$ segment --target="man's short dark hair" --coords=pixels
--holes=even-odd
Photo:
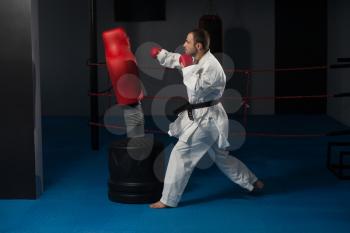
[[[194,29],[189,33],[192,33],[193,37],[195,43],[201,43],[203,47],[203,49],[208,50],[210,45],[210,38],[209,34],[206,30],[198,28]]]

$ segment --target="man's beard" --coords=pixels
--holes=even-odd
[[[195,57],[197,55],[198,51],[199,50],[195,49],[193,50],[189,53],[187,54],[193,57]]]

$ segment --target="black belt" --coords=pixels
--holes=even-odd
[[[174,114],[176,115],[183,111],[187,110],[189,119],[193,121],[194,120],[192,111],[193,109],[197,109],[211,106],[215,105],[221,102],[218,100],[211,100],[213,101],[203,102],[204,103],[191,104],[188,102],[185,104],[174,110]]]

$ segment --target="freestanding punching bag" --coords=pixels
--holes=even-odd
[[[209,33],[210,37],[210,49],[212,53],[222,53],[223,51],[223,32],[222,21],[220,17],[217,15],[212,14],[208,15],[204,15],[200,18],[199,23],[199,28],[204,29]]]
[[[108,196],[111,201],[126,203],[143,203],[152,202],[160,198],[162,188],[163,160],[163,145],[152,137],[144,137],[144,117],[140,101],[143,99],[143,93],[140,82],[138,69],[135,57],[131,51],[129,39],[124,29],[118,28],[103,32],[103,40],[105,48],[106,62],[110,79],[113,87],[117,103],[123,110],[127,133],[127,138],[113,142],[110,146],[109,153],[109,170],[110,176],[108,184]]]
[[[110,79],[112,84],[116,99],[116,102],[120,105],[126,105],[135,104],[143,99],[143,93],[140,82],[139,78],[139,74],[135,57],[131,51],[129,39],[124,29],[122,28],[116,28],[108,31],[104,31],[102,35],[105,48],[106,63],[108,70]]]

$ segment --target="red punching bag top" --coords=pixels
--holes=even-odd
[[[114,28],[116,29],[109,30],[102,33],[103,39],[106,46],[105,52],[106,57],[118,57],[119,59],[126,60],[132,60],[136,62],[136,60],[132,53],[130,49],[130,45],[129,38],[123,28]]]

